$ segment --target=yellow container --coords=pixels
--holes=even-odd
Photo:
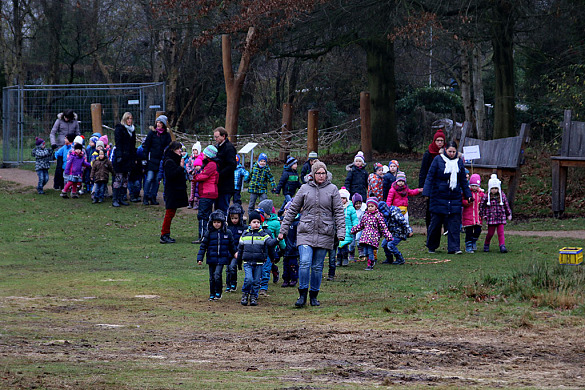
[[[559,250],[559,264],[577,265],[581,264],[583,260],[583,248],[575,247],[564,247]]]

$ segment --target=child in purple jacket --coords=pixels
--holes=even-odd
[[[78,198],[77,189],[81,187],[81,183],[83,178],[83,168],[91,168],[91,165],[86,160],[83,152],[83,147],[80,143],[76,143],[73,148],[73,152],[69,154],[64,172],[64,176],[68,179],[67,183],[61,193],[61,197],[68,198],[69,189],[71,189],[71,193],[72,198]]]

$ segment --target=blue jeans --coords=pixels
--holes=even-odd
[[[94,198],[100,200],[98,199],[102,199],[103,201],[104,196],[107,186],[107,181],[100,181],[95,183],[95,189]]]
[[[245,276],[244,277],[244,281],[242,289],[242,292],[250,295],[257,298],[260,286],[260,280],[262,272],[263,267],[263,263],[244,263],[243,266]]]
[[[364,256],[366,256],[368,260],[368,264],[370,265],[370,261],[373,264],[375,258],[374,255],[374,249],[376,249],[376,248],[370,245],[366,244],[360,244],[363,249],[364,253]]]
[[[401,256],[401,252],[397,249],[398,244],[402,241],[402,239],[395,236],[393,236],[393,240],[391,240],[388,246],[388,242],[385,238],[382,242],[382,245],[386,254],[388,259],[388,253],[395,256]]]
[[[219,194],[217,199],[215,201],[215,210],[221,209],[226,215],[230,204],[231,193],[226,193],[228,194]]]
[[[49,176],[48,169],[42,169],[36,171],[38,178],[37,192],[38,191],[42,191],[44,186],[45,186],[49,179]]]
[[[158,192],[159,185],[159,181],[157,177],[158,172],[149,170],[146,175],[144,186],[144,190],[143,192],[145,197],[149,199],[156,199]]]
[[[314,248],[308,245],[299,245],[298,247],[300,259],[299,272],[299,289],[305,289],[309,288],[309,282],[311,291],[319,291],[322,278],[324,264],[324,260],[328,250],[324,248]]]
[[[262,274],[261,281],[260,290],[264,290],[267,291],[268,287],[268,282],[269,284],[271,274],[272,264],[271,260],[268,258],[264,264],[262,268]]]
[[[130,196],[131,199],[135,199],[139,197],[140,196],[141,184],[141,179],[129,180],[128,185]]]
[[[289,195],[284,195],[284,200],[282,205],[280,209],[280,211],[283,211],[286,204],[292,200],[292,197]]]

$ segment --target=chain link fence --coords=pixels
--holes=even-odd
[[[67,109],[73,109],[77,115],[81,132],[87,137],[92,134],[91,111],[91,103],[102,103],[102,123],[112,129],[120,120],[124,112],[130,111],[134,117],[137,134],[147,134],[149,126],[154,124],[157,111],[165,111],[165,82],[158,83],[110,84],[29,85],[13,86],[3,88],[2,123],[3,130],[2,149],[2,160],[4,164],[16,164],[31,160],[30,153],[35,144],[35,137],[40,136],[50,145],[49,135],[58,114]],[[103,132],[113,141],[112,131],[104,127]]]

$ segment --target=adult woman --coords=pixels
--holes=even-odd
[[[157,196],[159,184],[157,176],[165,148],[170,144],[172,140],[170,135],[167,130],[167,117],[161,114],[156,120],[156,128],[149,132],[143,144],[143,152],[148,161],[146,168],[146,178],[144,187],[143,205],[158,205]]]
[[[182,144],[176,141],[170,143],[164,154],[163,166],[165,178],[164,191],[164,198],[166,211],[162,226],[160,241],[161,244],[174,243],[174,239],[170,237],[170,229],[172,220],[176,213],[177,209],[188,205],[188,199],[186,191],[187,187],[184,166],[184,160],[182,157]]]
[[[72,134],[74,137],[80,135],[80,131],[79,124],[77,120],[77,116],[72,109],[67,109],[57,115],[57,119],[52,128],[50,135],[51,149],[56,150],[62,147],[65,143],[65,139],[67,135]],[[63,189],[64,185],[63,172],[63,158],[59,157],[56,165],[56,169],[54,179],[54,189]]]
[[[440,244],[442,224],[446,223],[448,231],[448,253],[462,253],[460,249],[460,233],[462,205],[462,192],[469,202],[473,201],[472,196],[466,176],[463,161],[458,155],[456,142],[450,141],[439,156],[434,158],[428,171],[424,185],[423,196],[430,197],[430,204],[431,220],[427,232],[427,246],[429,253],[434,253]]]
[[[335,234],[341,242],[345,237],[345,219],[343,207],[337,187],[331,183],[331,178],[324,163],[317,160],[311,167],[311,175],[313,179],[302,185],[285,214],[278,237],[281,241],[298,213],[302,214],[297,231],[297,243],[300,257],[299,276],[299,297],[295,304],[296,307],[303,307],[306,303],[310,283],[310,303],[313,307],[321,305],[317,299],[321,283],[325,254],[334,248]]]
[[[133,117],[131,113],[125,112],[120,123],[116,124],[114,133],[115,141],[115,147],[113,159],[114,176],[113,185],[113,200],[112,205],[115,207],[120,207],[120,205],[130,205],[123,198],[127,191],[128,185],[128,176],[134,165],[136,160],[136,138],[135,129],[133,125]]]
[[[432,162],[439,154],[445,143],[445,135],[442,128],[439,128],[436,132],[433,137],[433,141],[428,145],[428,150],[424,153],[419,174],[419,183],[418,188],[423,188],[424,186],[427,175]],[[429,202],[427,198],[426,209],[425,222],[428,230],[431,218],[431,214],[429,208]]]

